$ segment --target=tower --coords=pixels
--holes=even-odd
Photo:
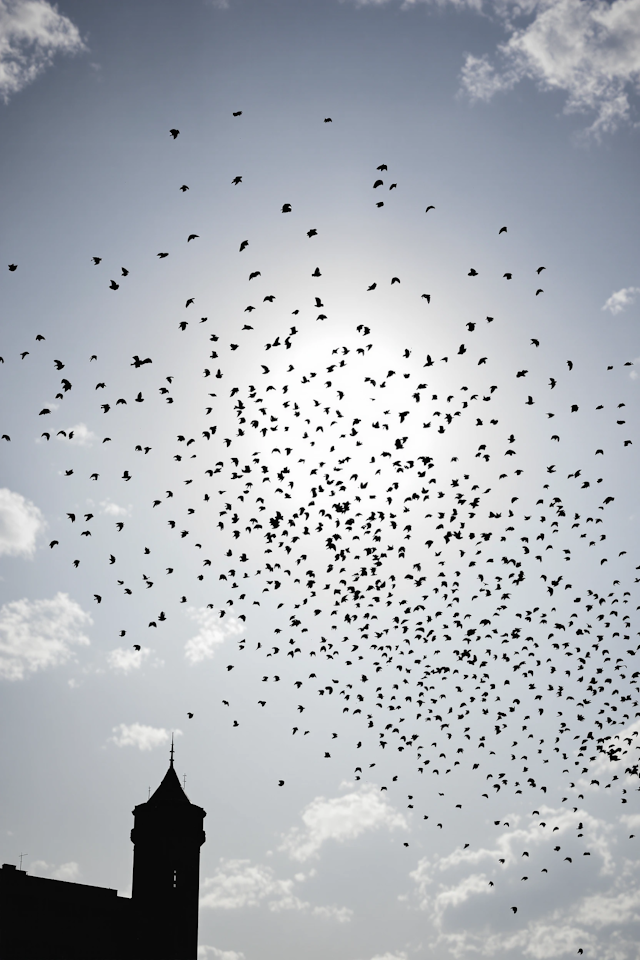
[[[203,828],[204,810],[190,802],[180,783],[174,768],[174,751],[172,738],[169,768],[161,783],[147,802],[136,805],[133,811],[135,820],[131,835],[134,851],[132,899],[136,923],[136,957],[157,960],[197,960],[197,947],[200,849],[206,838]]]

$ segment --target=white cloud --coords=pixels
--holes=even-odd
[[[51,65],[57,53],[74,54],[84,50],[85,46],[77,28],[69,18],[59,13],[56,6],[44,0],[0,0],[0,96],[6,101],[36,79],[38,75]]]
[[[286,850],[293,859],[303,861],[316,855],[324,842],[330,840],[342,842],[356,838],[366,831],[384,827],[390,830],[399,828],[406,829],[408,825],[403,815],[394,810],[372,785],[340,797],[327,800],[323,797],[317,797],[306,807],[302,814],[304,828],[293,828],[285,837],[281,849]]]
[[[461,74],[462,88],[473,100],[490,100],[497,92],[510,90],[523,79],[532,79],[543,90],[556,90],[566,94],[565,112],[595,113],[595,118],[588,132],[596,136],[612,131],[631,118],[630,94],[637,91],[640,78],[640,0],[498,0],[400,0],[401,8],[407,10],[422,2],[440,8],[450,6],[458,10],[468,9],[498,20],[510,37],[497,47],[495,64],[487,53],[479,57],[467,53]],[[383,6],[389,0],[353,0],[356,6]]]
[[[123,723],[112,728],[113,735],[109,740],[119,747],[133,746],[143,751],[150,750],[169,742],[170,734],[166,729],[135,723],[128,725]],[[174,738],[182,734],[182,730],[174,730]]]
[[[405,952],[402,951],[398,952],[392,952],[394,953],[387,952],[383,955],[377,954],[370,960],[406,960],[407,956]]]
[[[20,555],[30,557],[34,555],[36,536],[44,526],[44,521],[41,511],[30,501],[20,494],[13,492],[6,488],[0,488],[0,555]]]
[[[254,865],[248,860],[233,859],[222,861],[213,877],[205,878],[203,885],[204,892],[200,900],[200,907],[229,910],[255,906],[265,901],[270,909],[277,911],[285,909],[303,909],[309,906],[292,893],[296,880],[280,880],[276,878],[272,868],[260,865]]]
[[[58,440],[65,440],[65,442],[78,446],[91,446],[96,439],[96,435],[83,423],[79,423],[72,427],[65,429],[66,437],[56,435]]]
[[[53,599],[31,601],[23,599],[5,604],[0,609],[0,676],[10,680],[21,680],[28,673],[61,664],[72,656],[71,645],[88,645],[90,641],[81,631],[93,623],[90,615],[66,594],[58,593]]]
[[[239,951],[227,950],[222,950],[209,945],[200,945],[198,948],[198,960],[244,960],[244,953]]]
[[[117,517],[129,515],[131,507],[128,508],[122,507],[108,500],[100,501],[101,512],[107,515]]]
[[[201,627],[198,634],[185,643],[185,655],[187,660],[193,664],[212,658],[215,654],[215,648],[223,643],[228,636],[236,636],[244,632],[244,624],[234,617],[225,618],[223,622],[219,610],[204,607],[198,608],[191,608],[187,609],[187,616]]]
[[[295,892],[295,884],[304,881],[304,875],[298,874],[293,878],[283,880],[276,877],[272,868],[258,864],[254,865],[248,860],[235,859],[227,860],[221,859],[220,865],[213,877],[205,878],[199,906],[213,909],[232,910],[258,906],[264,904],[273,912],[280,912],[288,910],[305,911],[314,916],[335,920],[340,923],[348,922],[352,916],[352,911],[348,908],[332,906],[320,906],[312,907],[309,902],[301,900]]]
[[[143,648],[138,651],[133,649],[115,648],[107,654],[107,661],[111,669],[128,673],[133,670],[140,668],[144,659],[148,657],[151,652],[150,648]]]
[[[498,47],[498,67],[493,66],[486,54],[479,58],[468,54],[462,72],[462,87],[473,99],[488,100],[497,92],[509,90],[525,78],[533,80],[544,90],[559,90],[567,95],[565,111],[596,114],[589,131],[596,136],[612,131],[632,116],[629,95],[640,79],[640,0],[532,0],[521,4],[511,0],[493,3],[493,11],[501,18],[511,37]],[[534,18],[525,26],[518,25],[523,16]]]
[[[344,907],[338,907],[333,905],[331,906],[317,906],[313,908],[312,912],[314,916],[323,917],[328,919],[332,919],[339,923],[347,923],[352,919],[353,913],[351,909]]]
[[[627,287],[614,292],[607,300],[601,310],[608,310],[611,314],[616,315],[623,311],[626,307],[632,305],[635,301],[636,295],[640,292],[640,288],[636,287]]]
[[[29,866],[27,871],[30,875],[70,882],[78,882],[81,875],[78,863],[72,861],[62,864],[58,867],[48,863],[43,860],[35,860]]]
[[[433,951],[459,959],[469,956],[493,958],[499,955],[545,960],[577,953],[579,948],[601,960],[625,960],[636,956],[640,915],[640,868],[632,852],[613,861],[625,840],[633,814],[620,816],[618,823],[596,819],[583,809],[575,812],[541,805],[535,818],[523,826],[513,814],[506,816],[512,828],[499,834],[491,848],[465,849],[459,847],[446,856],[423,857],[410,875],[415,884],[418,904],[433,924],[436,935],[431,944]],[[499,914],[517,900],[522,871],[531,878],[540,877],[543,866],[552,875],[562,862],[562,869],[574,871],[565,884],[558,885],[551,901],[529,901],[527,913],[514,932],[507,932],[498,920],[491,920],[497,905]],[[590,862],[581,864],[580,846],[591,852]],[[565,853],[573,857],[572,867],[563,863]],[[578,823],[580,827],[578,850],[574,846]],[[487,897],[496,898],[491,910]],[[561,847],[561,852],[553,851],[554,844]]]

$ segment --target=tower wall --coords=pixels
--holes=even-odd
[[[188,801],[171,767],[161,786],[147,803],[136,806],[134,810],[135,825],[131,833],[134,850],[132,901],[136,922],[136,954],[142,960],[197,960],[197,949],[200,848],[206,838],[203,828],[204,810]],[[170,775],[174,778],[180,795],[165,786]]]

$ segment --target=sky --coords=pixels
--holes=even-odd
[[[191,800],[207,811],[201,859],[200,960],[443,960],[583,957],[629,960],[640,958],[639,761],[640,717],[637,371],[640,364],[639,2],[586,0],[249,0],[164,2],[0,0],[0,573],[1,857],[32,874],[131,891],[133,809],[162,781],[174,733],[177,771]]]

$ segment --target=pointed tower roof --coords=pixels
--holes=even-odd
[[[173,734],[172,736],[170,755],[170,765],[160,785],[147,801],[147,806],[156,807],[173,806],[177,804],[185,805],[191,805],[191,804],[179,780],[174,768],[174,751]]]

